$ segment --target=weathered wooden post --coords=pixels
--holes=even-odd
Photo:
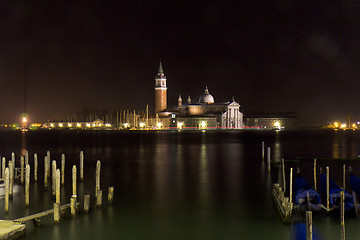
[[[263,140],[262,142],[262,160],[264,160],[265,154],[265,144]]]
[[[38,170],[38,158],[36,153],[34,153],[34,181],[37,182],[38,178],[38,174],[37,176]]]
[[[314,159],[313,176],[314,174],[314,189],[316,192],[317,188],[317,178],[316,165],[316,161],[318,160]]]
[[[343,190],[345,190],[346,184],[346,164],[343,164]]]
[[[28,207],[30,202],[29,202],[30,186],[30,165],[28,164],[26,165],[25,176],[25,203],[26,207]]]
[[[312,222],[312,212],[310,211],[306,211],[306,240],[311,240],[313,239]]]
[[[20,159],[21,168],[20,172],[21,176],[21,182],[23,185],[24,181],[24,156],[21,156]]]
[[[61,159],[61,184],[64,185],[65,173],[65,154],[62,154]]]
[[[56,203],[60,204],[60,169],[57,169],[56,172],[56,185],[55,183],[56,191]]]
[[[46,156],[48,160],[47,162],[47,166],[46,170],[47,168],[47,174],[46,172],[47,178],[50,178],[50,170],[51,170],[50,166],[51,160],[50,155],[50,151],[47,151],[47,155]]]
[[[6,168],[5,171],[5,175],[4,173],[5,177],[5,213],[8,213],[9,211],[9,197],[10,183],[9,168]]]
[[[293,178],[293,168],[290,168],[290,179],[289,183],[290,181],[289,192],[289,201],[292,202],[292,194],[293,188],[292,190]]]
[[[29,155],[27,149],[25,152],[25,169],[26,167],[29,163]]]
[[[326,203],[327,211],[329,211],[329,206],[330,208],[329,203],[329,166],[327,166],[326,169]]]
[[[49,161],[47,156],[45,156],[44,159],[44,187],[46,191],[47,189],[48,184],[47,186],[48,177],[47,175],[48,173],[48,161]]]
[[[54,159],[52,162],[52,195],[55,196],[56,192],[55,188],[56,184],[56,168],[57,170],[56,162]]]
[[[283,157],[282,160],[282,175],[283,187],[283,191],[285,195],[286,189],[286,185],[285,170],[285,165]]]
[[[98,192],[100,189],[100,174],[101,164],[100,160],[97,160],[96,169],[96,180],[95,195],[97,197]]]
[[[60,203],[54,203],[54,223],[56,224],[60,223],[60,215],[61,217],[60,210]]]
[[[83,172],[84,164],[84,154],[82,150],[80,153],[80,181],[83,181],[84,176]]]
[[[96,199],[96,206],[99,207],[102,205],[102,190],[98,190],[97,192]]]
[[[112,204],[113,201],[114,187],[109,187],[108,190],[108,203],[111,204]]]
[[[15,154],[16,153],[12,152],[11,156],[11,160],[15,165]],[[10,169],[9,168],[9,170],[10,170]]]
[[[4,157],[2,157],[2,178],[5,178],[5,174],[6,162],[6,158]]]
[[[345,214],[344,209],[344,191],[342,191],[340,192],[341,196],[341,199],[340,212],[341,210],[340,214],[341,230],[341,240],[345,240],[345,223],[344,218]]]
[[[71,208],[71,216],[74,217],[76,216],[76,204],[77,198],[76,196],[72,196],[70,200]]]
[[[270,172],[271,170],[271,149],[269,146],[267,149],[267,171]]]
[[[77,186],[76,179],[77,181],[76,176],[76,165],[73,165],[72,172],[72,187],[73,193],[72,195],[76,197],[77,195]]]
[[[10,177],[9,186],[9,197],[11,198],[13,194],[13,190],[14,174],[14,165],[12,161],[9,161],[9,179]]]
[[[90,196],[91,195],[87,194],[85,195],[84,196],[84,212],[88,213],[87,212],[89,211],[90,205]]]

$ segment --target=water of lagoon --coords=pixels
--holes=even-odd
[[[270,239],[291,239],[291,225],[282,224],[272,200],[270,185],[278,180],[277,170],[273,170],[271,175],[266,172],[261,156],[261,141],[271,148],[273,161],[278,161],[282,158],[308,157],[333,158],[356,158],[360,152],[360,133],[356,131],[309,130],[303,131],[284,131],[280,132],[252,130],[241,131],[143,131],[120,132],[110,131],[30,131],[25,133],[10,131],[0,132],[0,155],[9,159],[12,151],[16,153],[19,167],[19,155],[26,149],[30,154],[30,163],[33,164],[33,154],[37,152],[39,159],[39,181],[31,184],[30,208],[25,208],[23,189],[15,195],[10,205],[10,213],[6,215],[0,210],[0,219],[13,219],[52,208],[51,190],[44,191],[43,182],[43,159],[47,150],[51,150],[51,160],[56,160],[59,167],[62,152],[66,155],[65,185],[62,189],[62,203],[68,203],[71,193],[71,166],[76,163],[79,167],[79,151],[84,151],[85,158],[84,181],[78,185],[78,194],[81,202],[85,193],[90,193],[92,197],[92,208],[89,214],[80,214],[73,220],[68,212],[59,225],[54,225],[52,216],[41,219],[41,226],[35,227],[31,221],[27,225],[27,231],[22,239],[122,239],[126,240],[139,239]],[[314,215],[314,227],[324,239],[340,239],[340,224],[337,216],[328,215]],[[101,187],[103,191],[103,205],[99,210],[94,207],[95,172],[96,160],[101,160]],[[330,166],[331,176],[336,182],[341,183],[341,167],[344,162],[336,161],[319,161],[318,166]],[[359,218],[348,218],[346,222],[347,239],[356,239],[360,237]],[[312,184],[312,161],[297,162],[305,176]],[[109,206],[106,199],[108,186],[115,186],[114,204]],[[355,172],[360,175],[360,164],[355,160],[345,162],[352,165]],[[0,209],[4,209],[4,198],[0,202]]]

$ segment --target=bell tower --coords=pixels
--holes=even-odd
[[[160,60],[159,70],[155,78],[155,113],[158,113],[166,109],[167,107],[167,94],[166,77],[163,70],[162,65]]]

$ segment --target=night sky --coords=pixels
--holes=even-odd
[[[18,122],[24,109],[24,79],[27,85],[26,98],[26,109],[32,122],[43,121],[54,116],[75,113],[85,107],[103,109],[145,109],[147,103],[154,110],[154,79],[161,58],[167,79],[168,91],[168,106],[176,105],[178,95],[182,94],[184,101],[189,94],[195,101],[202,93],[207,85],[216,102],[223,102],[235,98],[241,105],[241,111],[246,112],[297,112],[304,122],[319,123],[335,120],[345,120],[347,115],[352,115],[356,120],[360,120],[360,8],[360,1],[315,1],[270,0],[262,1],[247,0],[239,1],[93,1],[50,1],[46,0],[19,1],[0,1],[0,119],[0,123]]]

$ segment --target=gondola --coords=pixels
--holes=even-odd
[[[295,240],[306,240],[307,238],[306,223],[301,222],[297,222],[292,225],[292,239]],[[313,229],[312,239],[315,240],[320,240],[320,238],[316,231],[316,230]]]
[[[293,188],[294,194],[294,201],[296,208],[300,209],[301,210],[308,210],[317,211],[321,210],[321,198],[319,193],[313,189],[303,176],[299,173],[296,176]]]
[[[333,180],[329,179],[329,205],[329,210],[333,209],[340,208],[341,201],[341,197],[340,193],[344,190],[344,205],[345,211],[352,211],[354,208],[354,200],[352,195],[338,186]],[[326,174],[321,174],[320,181],[322,195],[326,196],[326,184]]]

